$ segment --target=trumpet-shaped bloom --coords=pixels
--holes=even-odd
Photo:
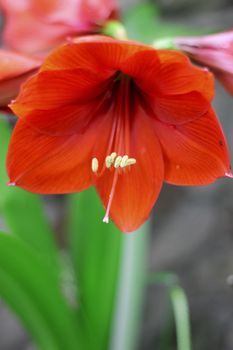
[[[106,210],[104,221],[108,222],[109,215],[120,229],[127,232],[137,229],[147,218],[158,196],[164,181],[177,185],[205,185],[211,183],[220,177],[230,175],[229,155],[224,135],[215,114],[210,105],[214,92],[213,78],[210,72],[193,66],[187,57],[181,53],[167,50],[155,50],[150,47],[132,42],[114,40],[106,37],[90,36],[56,49],[44,62],[39,72],[24,85],[16,101],[10,106],[19,118],[10,143],[7,163],[10,185],[17,185],[29,191],[40,193],[64,193],[81,191],[94,184]]]
[[[39,58],[33,57],[27,55],[23,55],[9,51],[5,50],[0,50],[0,106],[5,106],[18,94],[21,83],[25,81],[29,77],[34,74],[43,61]]]
[[[222,83],[231,95],[233,95],[233,30],[230,31],[201,37],[180,37],[174,40],[177,47],[186,53],[192,58],[196,61],[210,68],[216,76]]]
[[[115,0],[16,0],[0,0],[0,5],[5,15],[5,23],[3,37],[3,41],[5,46],[14,50],[29,53],[48,50],[62,42],[69,36],[77,35],[89,32],[94,32],[110,18],[115,17],[117,10]]]

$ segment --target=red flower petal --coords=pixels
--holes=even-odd
[[[101,75],[105,74],[105,70],[109,75],[109,70],[112,72],[120,69],[121,65],[133,54],[146,49],[148,47],[132,42],[126,42],[113,39],[109,37],[99,36],[87,36],[85,37],[79,38],[73,43],[61,46],[52,52],[45,61],[41,69],[42,70],[67,70],[80,69],[91,70]]]
[[[116,186],[110,211],[110,217],[123,232],[130,232],[136,230],[148,217],[153,206],[159,194],[163,180],[163,159],[160,145],[151,125],[150,120],[141,110],[141,115],[135,118],[135,121],[132,127],[131,142],[130,147],[131,151],[129,156],[136,158],[137,163],[124,171],[118,177]],[[112,187],[115,171],[106,170],[103,176],[98,179],[96,186],[99,194],[106,209]]]
[[[62,124],[63,115],[60,112],[57,117],[59,122],[54,124],[53,129],[53,116],[55,111],[51,112],[51,117],[45,112],[43,118],[42,113],[44,110],[57,109],[64,106],[67,111],[67,104],[72,104],[76,110],[86,114],[83,104],[85,101],[95,106],[98,102],[91,99],[99,97],[104,90],[108,90],[109,81],[108,80],[123,64],[129,57],[139,50],[145,50],[144,46],[139,46],[134,43],[130,44],[104,37],[86,37],[75,44],[65,45],[55,51],[49,57],[43,65],[38,75],[27,82],[23,87],[15,103],[10,106],[15,113],[21,117],[27,116],[29,122],[37,128],[46,132],[52,133],[63,132],[59,128]],[[65,113],[64,122],[64,127],[66,133],[67,127],[72,125],[71,119],[67,120]],[[76,106],[81,100],[82,106]],[[72,132],[77,131],[72,128]],[[96,109],[97,108],[93,108],[93,113]],[[73,120],[75,126],[76,120]],[[71,116],[72,113],[67,112]],[[75,111],[73,114],[75,119]],[[84,119],[84,115],[80,117]],[[88,41],[92,39],[91,43]],[[86,110],[89,109],[88,105]]]
[[[37,193],[63,193],[79,191],[86,188],[91,185],[91,178],[90,157],[90,146],[86,143],[84,148],[82,141],[76,143],[75,136],[68,137],[60,136],[53,137],[40,133],[26,124],[23,120],[20,120],[16,126],[9,149],[8,154],[7,168],[10,181],[27,190]]]
[[[156,77],[155,83],[159,91],[164,94],[182,94],[187,93],[192,91],[196,91],[202,94],[207,100],[211,101],[214,96],[214,79],[212,74],[206,69],[202,69],[191,64],[190,60],[182,54],[176,52],[172,54],[168,51],[165,52],[162,50],[158,51],[158,55],[161,61],[161,68]],[[180,61],[177,61],[179,57]]]
[[[49,72],[42,72],[35,76],[25,83],[19,95],[14,103],[10,107],[15,113],[21,117],[28,114],[28,111],[38,109],[43,110],[47,110],[63,106],[67,106],[69,104],[76,104],[79,102],[85,103],[85,101],[89,101],[93,98],[99,96],[104,89],[106,89],[106,82],[102,83],[100,77],[88,71],[78,70],[71,71],[61,71],[58,73],[53,71]]]
[[[36,72],[37,69],[42,63],[41,59],[15,53],[5,50],[0,50],[0,105],[5,106],[16,96],[19,90],[21,84],[31,75]]]
[[[191,92],[186,94],[180,95],[175,95],[159,96],[154,98],[153,105],[153,109],[158,119],[166,123],[171,124],[180,125],[178,124],[183,124],[196,119],[208,111],[209,107],[209,103],[200,93],[196,92]]]
[[[179,63],[183,63],[187,64],[190,61],[188,57],[182,53],[178,51],[174,50],[160,49],[162,50],[157,50],[160,61],[164,64],[171,65],[169,64]]]
[[[102,118],[104,114],[104,102],[100,99],[96,98],[90,102],[77,105],[68,104],[55,109],[45,110],[30,110],[32,111],[23,110],[26,114],[24,120],[35,129],[43,133],[53,136],[62,136],[75,134],[80,133],[84,133],[94,119]],[[12,109],[22,115],[22,110],[21,106],[16,104],[16,108]]]
[[[121,71],[133,78],[136,84],[142,89],[150,92],[151,88],[151,83],[153,87],[153,85],[160,67],[160,62],[156,50],[152,49],[145,49],[142,51],[136,52],[121,64]]]
[[[177,52],[171,52],[168,50],[154,50],[144,49],[144,51],[138,52],[128,58],[121,67],[123,72],[135,78],[136,83],[140,86],[140,88],[151,94],[156,95],[160,94],[165,95],[183,94],[195,91],[200,93],[209,101],[214,97],[214,80],[212,75],[208,70],[195,67],[184,54]],[[144,69],[140,69],[143,65]]]
[[[170,183],[178,185],[205,185],[213,182],[218,178],[224,176],[228,172],[230,167],[229,160],[229,156],[226,142],[219,123],[213,111],[209,110],[204,116],[192,122],[174,127],[162,123],[156,122],[156,130],[159,136],[163,152],[165,164],[165,180]]]
[[[61,193],[78,192],[90,186],[93,181],[93,174],[91,170],[91,161],[93,157],[93,149],[96,144],[107,149],[108,133],[103,134],[102,130],[110,130],[111,119],[106,116],[102,118],[101,122],[93,122],[84,134],[67,136],[50,136],[37,131],[22,120],[19,120],[15,128],[8,151],[7,166],[8,174],[11,182],[29,191],[37,193]],[[101,159],[100,154],[95,151],[95,155]]]

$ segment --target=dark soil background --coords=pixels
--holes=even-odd
[[[179,276],[181,283],[187,294],[190,303],[193,341],[193,350],[233,350],[233,290],[227,282],[227,277],[233,273],[233,181],[229,179],[222,179],[210,186],[190,188],[183,187],[165,186],[153,213],[153,226],[150,243],[150,251],[148,262],[150,271],[173,271]],[[205,28],[228,29],[233,27],[233,1],[227,0],[159,0],[155,3],[160,7],[162,16],[173,23],[184,24],[194,28]],[[162,338],[169,330],[167,326],[169,312],[166,291],[163,287],[149,286],[147,293],[139,345],[137,350],[160,350]],[[5,306],[0,304],[0,350],[25,350],[34,349],[29,338],[13,315]],[[217,92],[214,104],[228,139],[232,157],[233,157],[233,99],[217,84]],[[54,199],[48,204],[49,214],[59,233],[61,206],[62,201]],[[126,7],[136,2],[122,0],[122,5]],[[176,346],[172,346],[168,350],[175,350]],[[175,345],[174,336],[171,331],[171,336]]]

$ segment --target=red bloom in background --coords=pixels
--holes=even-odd
[[[48,50],[66,40],[67,37],[96,31],[101,26],[109,19],[116,16],[117,8],[115,0],[16,0],[0,0],[0,5],[5,15],[5,24],[3,38],[4,45],[14,50],[29,53]]]
[[[201,37],[180,37],[175,39],[175,43],[177,47],[189,55],[196,61],[210,68],[216,76],[230,93],[233,96],[233,30],[230,31]]]
[[[11,185],[17,185],[29,191],[40,193],[64,193],[81,191],[92,185],[95,186],[106,210],[104,221],[110,216],[120,229],[127,232],[137,229],[147,218],[158,196],[164,181],[178,185],[205,185],[211,183],[220,177],[230,175],[230,168],[228,152],[224,136],[219,123],[210,105],[214,92],[212,75],[208,71],[193,66],[187,57],[178,52],[166,50],[155,50],[150,47],[131,42],[118,41],[108,38],[95,36],[83,38],[72,44],[67,44],[54,51],[47,59],[38,73],[25,84],[16,101],[10,106],[19,118],[12,137],[8,154],[7,167]]]
[[[0,106],[5,106],[10,103],[11,99],[15,98],[19,91],[20,85],[31,75],[36,72],[42,62],[42,58],[41,51],[45,55],[48,50],[65,41],[67,37],[96,31],[109,19],[117,16],[117,9],[115,0],[16,0],[0,0],[0,7],[3,11],[5,16],[4,23],[3,43],[6,50],[0,50]],[[36,53],[40,52],[40,59],[37,55],[32,57],[26,54]],[[22,52],[19,54],[15,51]]]
[[[28,77],[35,73],[41,64],[42,60],[38,58],[11,52],[12,51],[2,50],[0,48],[0,106],[5,106],[18,94],[21,83],[25,81]]]

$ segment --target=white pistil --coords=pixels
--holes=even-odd
[[[95,173],[98,171],[99,163],[97,158],[93,158],[92,160],[92,164],[91,168],[92,166],[92,171]]]
[[[109,222],[109,216],[107,215],[109,215],[107,212],[103,219],[103,222],[108,224]]]
[[[122,159],[122,157],[121,156],[117,156],[117,157],[114,163],[114,167],[117,168],[120,166]]]

